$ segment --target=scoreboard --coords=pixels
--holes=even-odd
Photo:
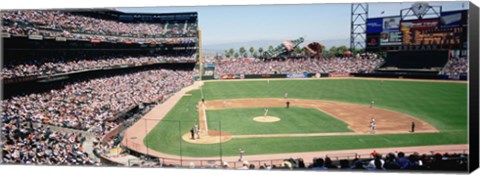
[[[467,45],[467,10],[460,11],[441,12],[440,18],[412,20],[400,20],[400,17],[371,18],[367,19],[367,27],[366,46],[368,51],[374,51],[383,50],[387,51],[392,50],[433,50],[442,49],[447,50],[451,49],[458,50],[466,49]]]
[[[409,31],[405,31],[403,35],[403,45],[444,45],[451,46],[457,48],[461,46],[463,38],[462,37],[463,34],[467,32],[461,26],[456,28],[442,29],[429,30],[413,31],[414,32]]]

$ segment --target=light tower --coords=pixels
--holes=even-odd
[[[358,49],[365,49],[366,43],[366,24],[368,16],[368,3],[352,3],[351,8],[351,23],[350,44],[350,48],[352,51]]]

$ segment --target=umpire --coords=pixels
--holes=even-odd
[[[411,132],[413,133],[415,130],[415,122],[412,122],[411,127]]]

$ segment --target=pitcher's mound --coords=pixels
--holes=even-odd
[[[252,120],[259,122],[276,122],[281,120],[280,118],[273,116],[260,116],[256,117]]]

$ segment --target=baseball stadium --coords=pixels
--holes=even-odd
[[[1,122],[2,130],[2,164],[68,165],[234,169],[329,170],[387,170],[467,172],[469,156],[468,121],[468,79],[469,63],[467,38],[469,7],[450,10],[440,3],[420,2],[391,13],[395,16],[369,17],[369,4],[348,4],[350,21],[350,45],[327,48],[322,41],[313,41],[306,36],[285,38],[273,45],[255,48],[248,46],[221,50],[212,54],[201,46],[208,28],[201,28],[202,13],[191,11],[171,13],[139,13],[110,9],[40,10],[20,10],[2,11],[2,31],[3,53],[2,76],[3,90]]]

